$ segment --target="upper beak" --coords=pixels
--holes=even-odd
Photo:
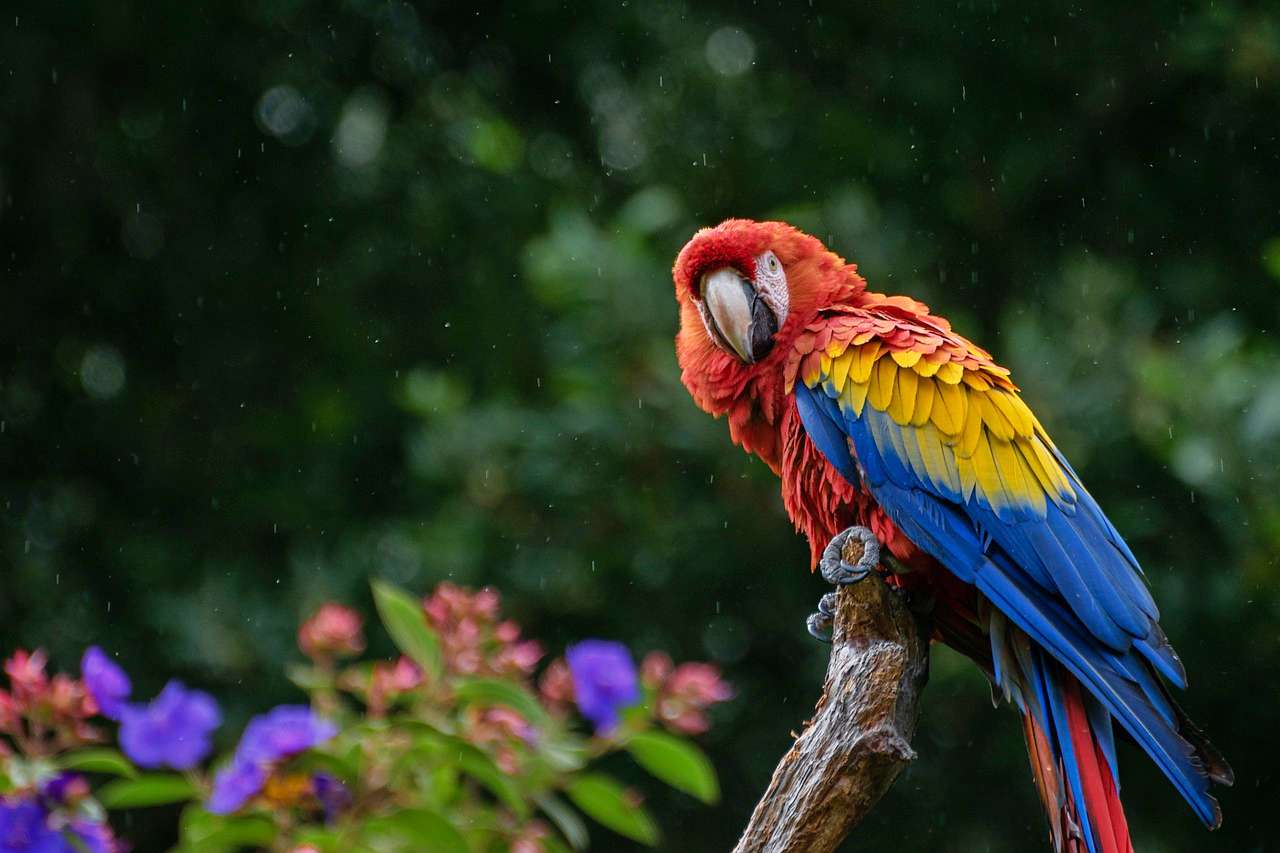
[[[728,346],[742,361],[751,364],[763,358],[773,346],[773,335],[777,332],[778,324],[771,310],[760,297],[752,283],[732,268],[723,267],[705,274],[701,281],[702,298],[712,320],[713,331],[721,338],[720,344]]]

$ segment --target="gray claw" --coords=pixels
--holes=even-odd
[[[821,642],[829,644],[832,642],[832,631],[833,621],[832,616],[819,611],[812,614],[806,619],[806,627],[811,636]]]
[[[852,526],[836,535],[825,548],[819,566],[821,575],[827,582],[837,585],[844,585],[860,581],[873,571],[880,561],[880,544],[868,527]],[[863,542],[864,547],[863,554],[856,564],[850,565],[842,559],[843,548],[851,535]]]
[[[815,639],[828,644],[832,641],[832,630],[837,599],[835,592],[830,592],[823,595],[819,601],[817,611],[809,616],[806,621],[807,630]]]

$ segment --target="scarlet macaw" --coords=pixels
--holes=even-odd
[[[1210,829],[1222,820],[1209,783],[1232,784],[1232,770],[1170,697],[1165,682],[1186,687],[1184,668],[1158,624],[1159,615],[1135,557],[1022,399],[1008,372],[919,301],[869,292],[854,266],[787,223],[732,220],[696,233],[680,253],[672,270],[682,322],[675,343],[683,381],[699,407],[727,419],[732,440],[780,474],[784,506],[829,582],[853,582],[863,574],[839,562],[838,544],[854,525],[869,529],[906,571],[889,582],[924,589],[935,599],[934,636],[976,661],[1005,699],[1019,709],[1036,785],[1049,818],[1051,843],[1058,853],[1127,853],[1133,849],[1118,792],[1113,720],[1151,757]]]

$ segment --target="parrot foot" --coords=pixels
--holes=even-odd
[[[865,578],[879,565],[881,557],[881,546],[870,529],[860,526],[852,526],[833,537],[824,550],[819,566],[822,577],[829,583],[837,585],[845,585],[857,582]],[[852,538],[862,543],[862,554],[855,564],[850,564],[843,559],[844,546]]]
[[[852,526],[833,537],[824,550],[819,566],[822,577],[828,582],[838,586],[848,585],[863,580],[879,566],[881,559],[881,545],[869,528],[858,526]],[[806,625],[808,632],[821,642],[830,643],[837,600],[835,592],[829,592],[820,599],[817,611],[807,618]],[[852,565],[844,559],[844,547],[852,539],[862,544],[862,554]]]
[[[836,595],[833,591],[823,595],[819,602],[817,611],[809,616],[806,621],[806,627],[811,636],[821,642],[828,644],[832,642],[832,631],[836,599]]]

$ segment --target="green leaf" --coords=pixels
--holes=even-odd
[[[131,779],[120,779],[108,783],[98,790],[97,798],[107,809],[126,809],[157,806],[187,801],[195,798],[198,792],[195,786],[183,776],[168,774],[150,774]]]
[[[344,833],[334,829],[315,826],[303,826],[295,830],[291,837],[290,842],[299,846],[310,845],[326,853],[335,853],[349,849],[349,839],[344,846],[343,839]]]
[[[486,787],[493,795],[522,819],[528,818],[530,808],[514,778],[501,770],[488,753],[463,739],[431,729],[425,729],[415,740],[414,749],[406,755],[406,760],[413,764],[444,762],[443,766],[436,769],[460,770]],[[453,792],[452,788],[441,790],[450,797]]]
[[[655,846],[659,839],[659,831],[653,819],[643,807],[633,802],[622,785],[612,778],[599,774],[586,774],[572,781],[566,789],[566,793],[576,806],[592,818],[613,831],[646,845]]]
[[[385,849],[418,853],[469,853],[468,846],[464,838],[452,824],[439,813],[426,809],[411,809],[368,820],[362,834],[363,839],[377,850]]]
[[[333,678],[316,667],[308,665],[296,664],[290,664],[284,669],[287,679],[302,690],[308,692],[331,689],[333,688]]]
[[[438,680],[443,670],[441,647],[437,636],[427,623],[421,604],[396,586],[376,579],[372,584],[374,599],[381,620],[397,646],[402,652],[421,667],[430,681]]]
[[[643,732],[634,736],[624,746],[641,767],[660,780],[709,804],[717,803],[720,793],[718,781],[714,768],[705,754],[692,743],[684,739],[660,732]]]
[[[499,800],[523,820],[529,816],[530,808],[512,777],[503,772],[485,752],[469,744],[461,744],[456,757],[458,767],[465,773],[480,782]]]
[[[100,773],[135,779],[139,774],[137,769],[118,751],[106,748],[93,748],[76,751],[59,757],[56,762],[61,769],[92,773]]]
[[[586,825],[574,810],[553,794],[545,794],[535,798],[537,805],[556,826],[572,848],[578,851],[586,850],[590,842],[589,834]]]
[[[455,694],[460,702],[487,705],[504,705],[519,713],[529,722],[539,727],[545,724],[547,716],[545,710],[533,694],[518,684],[497,679],[487,678],[473,678],[459,681],[455,687]]]
[[[180,820],[181,849],[203,853],[218,853],[246,848],[267,848],[276,840],[277,829],[270,819],[258,816],[228,817],[213,814],[201,808],[191,808],[184,810]]]
[[[320,771],[327,773],[349,784],[354,784],[359,777],[359,768],[351,759],[351,755],[337,755],[311,750],[290,762],[290,769],[307,772]]]
[[[574,772],[586,766],[589,756],[587,745],[581,739],[565,734],[549,734],[537,744],[537,752],[553,770],[560,772]]]

